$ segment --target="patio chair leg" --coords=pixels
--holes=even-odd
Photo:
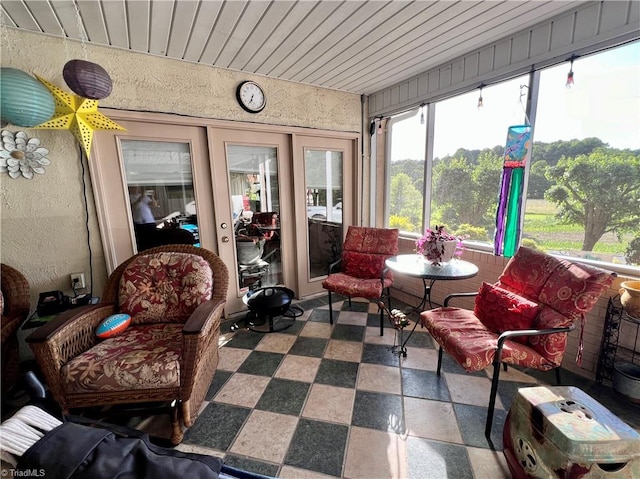
[[[556,382],[557,385],[561,385],[560,367],[556,367],[558,368],[555,368]]]
[[[333,322],[333,316],[332,301],[331,292],[332,291],[328,290],[329,312],[330,314],[330,323],[332,326]]]
[[[442,362],[443,350],[443,349],[440,345],[438,352],[438,356],[437,369],[436,374],[437,372],[437,376],[440,376]]]
[[[488,408],[486,425],[485,430],[485,435],[488,439],[491,435],[492,423],[494,414],[495,402],[496,400],[498,383],[500,371],[500,363],[496,361],[494,363],[494,369],[491,388],[490,398]]]
[[[383,336],[384,331],[383,328],[384,317],[384,313],[382,308],[379,308],[380,312],[380,336]],[[391,304],[390,289],[386,287],[386,295],[387,299],[388,311],[392,310]],[[383,301],[384,297],[384,293],[379,300]]]

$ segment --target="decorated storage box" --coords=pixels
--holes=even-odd
[[[510,408],[503,433],[504,453],[510,470],[514,478],[560,478],[564,479],[591,478],[640,478],[640,434],[580,389],[573,387],[531,387],[519,389]]]

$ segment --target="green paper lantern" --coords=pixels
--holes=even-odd
[[[32,127],[51,119],[55,110],[55,102],[52,94],[42,83],[27,73],[17,68],[0,68],[0,103],[1,111],[0,116],[2,120],[10,124],[23,127]]]

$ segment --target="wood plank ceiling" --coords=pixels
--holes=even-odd
[[[303,1],[273,0],[1,0],[0,20],[3,25],[95,44],[225,68],[243,72],[362,94],[370,94],[440,65],[474,49],[531,26],[574,7],[577,1],[510,0],[506,1],[448,1],[309,0]]]

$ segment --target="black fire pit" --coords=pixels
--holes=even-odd
[[[284,287],[266,287],[245,293],[242,301],[248,306],[249,310],[244,320],[247,328],[253,331],[267,333],[281,331],[291,326],[295,322],[295,318],[301,314],[302,310],[296,306],[290,306],[295,294],[291,289]],[[240,329],[237,323],[233,325],[232,330]]]

